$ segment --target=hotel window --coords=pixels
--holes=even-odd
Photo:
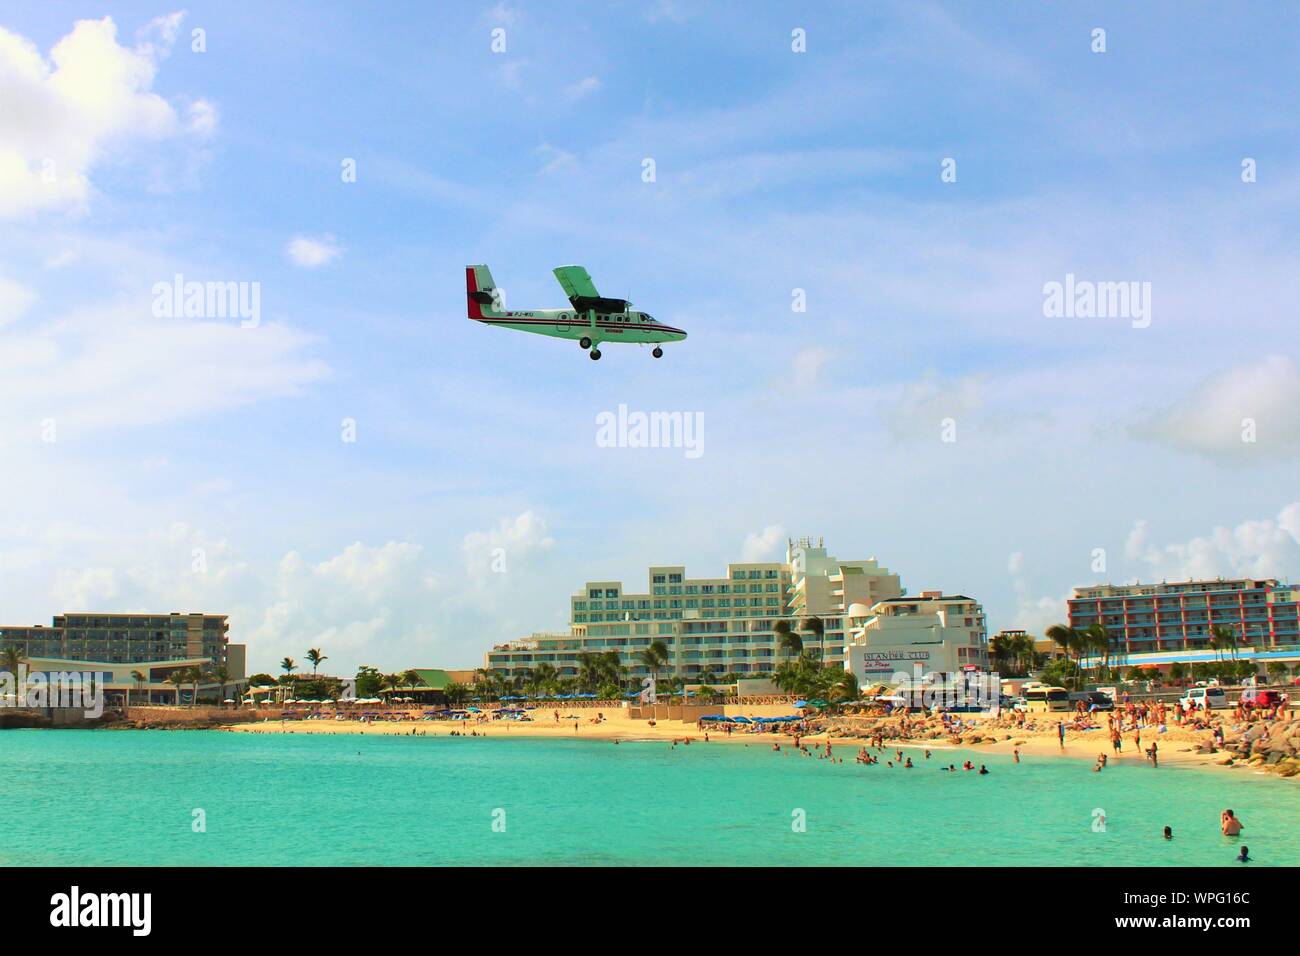
[[[652,576],[652,584],[665,584],[665,575],[661,574],[657,574]]]
[[[714,593],[714,585],[703,585],[701,588],[701,594],[710,594]]]
[[[679,573],[671,573],[668,577],[668,583],[673,584],[680,584],[682,581],[682,575]]]
[[[614,588],[615,589],[605,589],[604,596],[607,598],[616,598],[619,596],[618,589]]]
[[[602,589],[594,588],[588,590],[588,598],[599,598],[603,597]]]

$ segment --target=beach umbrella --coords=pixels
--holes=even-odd
[[[753,723],[753,720],[751,718],[744,716],[737,716],[731,718],[731,722],[744,723]]]
[[[798,707],[808,707],[808,701],[804,700],[798,700],[794,702],[793,706]]]

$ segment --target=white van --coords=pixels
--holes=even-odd
[[[1215,686],[1209,687],[1194,687],[1187,690],[1180,702],[1184,707],[1190,706],[1194,709],[1199,710],[1208,706],[1209,709],[1226,709],[1230,706],[1227,696],[1222,688]]]

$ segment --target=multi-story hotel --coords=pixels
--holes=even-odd
[[[1116,641],[1116,650],[1123,654],[1208,650],[1212,626],[1221,625],[1230,628],[1241,647],[1265,650],[1300,643],[1297,612],[1300,607],[1300,586],[1281,584],[1275,579],[1224,579],[1157,584],[1105,585],[1076,588],[1068,604],[1069,626],[1082,629],[1099,620]]]
[[[812,632],[800,632],[806,648],[820,654],[827,663],[843,661],[845,639],[844,620],[846,609],[856,603],[872,604],[902,594],[898,575],[880,566],[875,559],[842,561],[828,555],[823,543],[806,538],[788,542],[785,562],[731,563],[722,578],[688,578],[684,566],[652,566],[648,573],[648,591],[628,594],[619,581],[591,581],[571,598],[571,632],[566,634],[538,634],[494,648],[486,654],[485,667],[515,677],[543,663],[550,663],[563,677],[576,674],[579,653],[617,651],[630,676],[649,673],[636,654],[661,639],[670,650],[666,671],[688,680],[734,674],[746,676],[771,674],[781,657],[775,625],[784,619],[795,632],[808,617],[821,620],[824,633],[819,641]]]
[[[851,606],[847,615],[850,629],[846,665],[863,685],[874,680],[888,680],[897,672],[912,676],[914,667],[922,674],[937,673],[955,675],[968,670],[986,671],[989,667],[986,619],[981,605],[970,597],[926,590],[918,597],[899,597],[882,600],[870,607],[859,603]]]
[[[33,671],[100,671],[106,691],[144,691],[130,675],[133,670],[145,675],[150,700],[174,699],[180,692],[165,679],[175,671],[197,667],[208,670],[227,669],[233,685],[245,677],[245,644],[229,644],[227,615],[173,614],[144,614],[71,613],[54,617],[52,626],[0,626],[0,649],[17,648]]]

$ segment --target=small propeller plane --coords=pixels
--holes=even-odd
[[[466,266],[468,318],[487,324],[577,341],[583,350],[588,350],[592,361],[602,358],[599,346],[603,341],[642,344],[685,340],[687,333],[683,330],[662,324],[647,313],[633,310],[628,300],[600,297],[585,267],[566,264],[553,270],[571,304],[571,308],[522,311],[507,311],[502,296],[486,264]],[[660,345],[656,344],[651,355],[658,359],[664,354]]]

